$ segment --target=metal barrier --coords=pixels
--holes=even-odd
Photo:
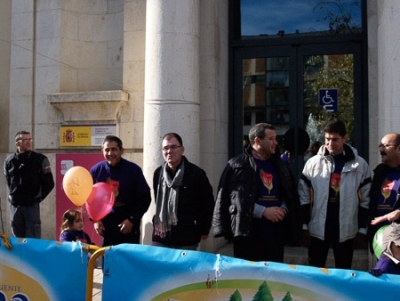
[[[101,248],[96,246],[96,247],[89,248],[89,251],[93,251],[93,253],[90,258],[88,264],[87,270],[86,289],[86,296],[85,300],[87,301],[91,301],[93,296],[93,291],[94,271],[96,262],[100,257],[104,255],[106,250],[110,248],[111,247],[103,247]]]

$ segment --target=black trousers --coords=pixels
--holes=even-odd
[[[120,233],[122,232],[116,231],[106,231],[104,232],[103,241],[103,246],[109,246],[121,244],[125,243],[138,244],[139,244],[140,240],[140,234],[137,232],[133,232],[125,234]]]
[[[264,261],[283,262],[284,256],[284,243],[280,241],[265,241],[260,239],[245,237],[239,236],[241,237],[235,237],[233,241],[233,245],[234,257],[252,261]]]
[[[351,269],[354,247],[354,239],[350,239],[341,243],[337,240],[321,240],[317,238],[310,236],[310,243],[308,251],[309,263],[310,266],[321,267],[325,267],[327,257],[330,247],[332,247],[334,253],[335,263],[335,268],[347,269]]]

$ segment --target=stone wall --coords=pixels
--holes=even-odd
[[[55,176],[56,153],[100,153],[99,147],[60,148],[60,126],[78,125],[116,124],[118,136],[123,140],[125,149],[124,157],[133,161],[143,167],[143,154],[147,152],[160,162],[161,154],[159,147],[161,137],[155,137],[156,147],[144,144],[144,136],[164,133],[166,128],[157,123],[144,124],[145,88],[154,89],[158,83],[153,79],[145,80],[145,66],[152,63],[152,59],[145,56],[147,7],[149,1],[143,0],[36,1],[23,0],[19,1],[3,1],[0,5],[0,38],[8,42],[0,41],[0,66],[5,66],[0,71],[0,106],[2,115],[0,119],[0,132],[4,142],[0,148],[0,159],[2,163],[7,155],[15,150],[14,137],[16,132],[23,129],[32,132],[34,149],[48,156]],[[180,106],[177,111],[182,119],[180,123],[172,124],[177,120],[171,119],[170,125],[176,132],[184,133],[188,158],[205,169],[212,185],[216,188],[220,173],[227,162],[228,116],[228,0],[206,1],[191,0],[198,8],[196,46],[198,65],[172,64],[166,59],[161,61],[162,68],[169,68],[171,73],[191,71],[197,78],[197,91],[193,94],[196,104],[199,124],[189,132],[189,124],[184,120],[191,120]],[[41,205],[42,215],[42,237],[48,239],[55,239],[56,219],[56,198],[54,190]],[[0,176],[0,193],[4,232],[10,235],[9,216],[5,178]],[[178,82],[165,86],[163,93],[168,89],[178,95],[191,88]],[[202,249],[214,250],[214,240],[210,239]],[[173,46],[170,40],[161,39],[165,47]],[[173,53],[177,62],[185,53]],[[145,177],[151,185],[152,169]],[[151,228],[147,222],[146,233],[151,233]],[[174,0],[178,8],[180,0]],[[170,114],[168,109],[161,114]],[[195,138],[190,137],[196,132]]]

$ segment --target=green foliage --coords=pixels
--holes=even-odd
[[[281,300],[284,301],[292,301],[292,296],[291,298],[290,292],[287,292],[283,299]]]
[[[354,87],[353,64],[353,54],[339,54],[337,55],[320,55],[308,57],[305,62],[304,83],[304,105],[307,118],[311,113],[316,123],[319,128],[323,128],[330,120],[339,119],[344,122],[349,136],[349,140],[353,140],[354,116]],[[328,112],[319,105],[318,98],[319,89],[334,88],[338,89],[338,111],[335,113]]]
[[[257,292],[253,298],[253,301],[273,301],[273,297],[269,288],[266,282],[264,281],[260,286]]]
[[[321,1],[314,7],[314,11],[319,11],[323,17],[323,21],[328,21],[329,33],[334,35],[343,34],[358,34],[361,30],[360,25],[354,22],[352,15],[352,11],[356,6],[356,9],[360,10],[361,1],[358,0],[354,1],[332,0],[326,1]]]
[[[242,301],[242,297],[239,291],[237,289],[231,296],[229,299],[229,301]]]

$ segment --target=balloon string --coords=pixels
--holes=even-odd
[[[81,206],[76,209],[80,212],[83,223],[82,226],[82,231],[85,232],[84,216],[83,207],[84,206]]]

